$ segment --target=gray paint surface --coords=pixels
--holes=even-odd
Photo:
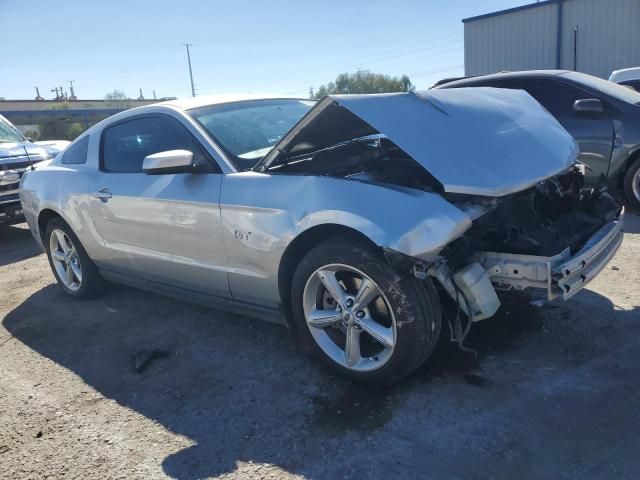
[[[640,65],[640,31],[637,24],[640,17],[640,0],[563,0],[562,2],[546,3],[536,7],[496,15],[465,22],[465,75],[480,75],[506,70],[514,71],[522,70],[562,68],[574,69],[574,27],[578,26],[576,67],[579,71],[607,79],[613,70]],[[558,13],[562,4],[561,39],[558,43]],[[556,65],[557,48],[560,48],[560,65]]]

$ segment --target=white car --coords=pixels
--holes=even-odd
[[[53,156],[57,155],[59,153],[67,147],[71,142],[67,140],[46,140],[42,141],[37,141],[33,143],[44,148]]]
[[[614,71],[610,76],[609,81],[632,88],[640,92],[640,67],[636,67],[632,68],[628,68]]]

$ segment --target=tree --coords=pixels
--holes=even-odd
[[[52,120],[40,124],[40,139],[45,140],[73,140],[87,129],[80,123],[71,123],[65,120]]]
[[[404,75],[400,77],[392,77],[388,75],[378,74],[366,70],[353,73],[343,73],[338,76],[335,81],[321,86],[316,90],[312,87],[310,90],[310,97],[316,99],[328,94],[378,93],[399,92],[413,91],[415,88],[408,76]]]
[[[66,134],[66,139],[69,140],[73,140],[83,133],[86,129],[81,123],[73,123],[71,124],[70,124]]]
[[[117,89],[114,89],[113,91],[106,94],[105,95],[104,99],[110,101],[123,100],[127,100],[128,98],[126,94],[122,91]]]

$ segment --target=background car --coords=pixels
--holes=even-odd
[[[625,86],[630,87],[640,92],[640,67],[636,67],[634,68],[630,68],[613,71],[610,77],[609,81],[617,83]]]
[[[630,205],[640,209],[640,93],[605,80],[581,73],[568,71],[524,71],[473,77],[440,84],[437,89],[472,87],[492,87],[525,90],[546,108],[576,139],[580,148],[579,160],[589,167],[586,177],[588,183],[595,184],[604,176],[613,190],[619,192]]]
[[[33,142],[37,145],[42,147],[49,152],[50,155],[54,156],[65,149],[71,142],[67,140],[45,140],[43,141],[39,141]]]

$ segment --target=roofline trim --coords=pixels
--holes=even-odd
[[[538,2],[511,8],[489,13],[463,19],[462,20],[463,23],[466,23],[487,18],[499,16],[506,14],[539,7],[553,4],[557,4],[561,2],[561,0],[546,0]]]

